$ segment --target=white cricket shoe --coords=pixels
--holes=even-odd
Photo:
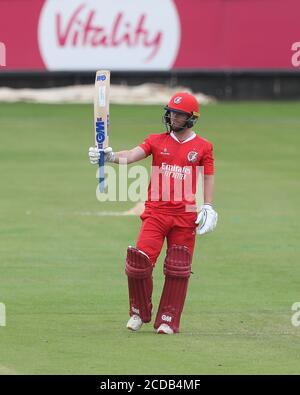
[[[132,315],[128,321],[127,323],[127,327],[128,329],[133,331],[137,331],[142,327],[143,323],[143,322],[139,316],[137,315]]]
[[[163,323],[164,324],[161,324],[157,330],[157,333],[160,334],[174,334],[174,332],[172,328],[168,325]]]

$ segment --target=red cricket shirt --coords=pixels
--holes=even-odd
[[[148,189],[148,199],[145,203],[146,207],[160,210],[166,213],[175,214],[196,211],[196,205],[195,198],[198,175],[202,168],[204,175],[214,175],[214,169],[213,146],[210,142],[194,133],[187,139],[183,141],[179,141],[173,132],[170,133],[167,132],[159,134],[152,134],[148,136],[140,146],[145,152],[146,156],[152,155],[152,169],[151,180]]]

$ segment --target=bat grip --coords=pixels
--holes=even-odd
[[[99,167],[99,188],[101,193],[105,192],[104,191],[105,186],[104,181],[104,170],[105,154],[104,152],[100,152]]]

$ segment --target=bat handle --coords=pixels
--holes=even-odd
[[[104,152],[100,152],[99,167],[99,189],[101,193],[103,193],[105,188],[104,179],[104,162],[105,156]]]

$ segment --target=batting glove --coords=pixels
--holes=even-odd
[[[103,152],[104,152],[105,157],[104,160],[106,162],[114,162],[115,156],[113,152],[111,147],[108,147],[104,149],[99,149],[96,147],[90,147],[88,152],[89,158],[91,164],[98,164],[100,159],[100,153]]]
[[[217,213],[210,204],[204,204],[201,208],[201,210],[195,222],[198,225],[196,229],[197,234],[202,235],[209,232],[213,231],[217,225],[218,215]]]

